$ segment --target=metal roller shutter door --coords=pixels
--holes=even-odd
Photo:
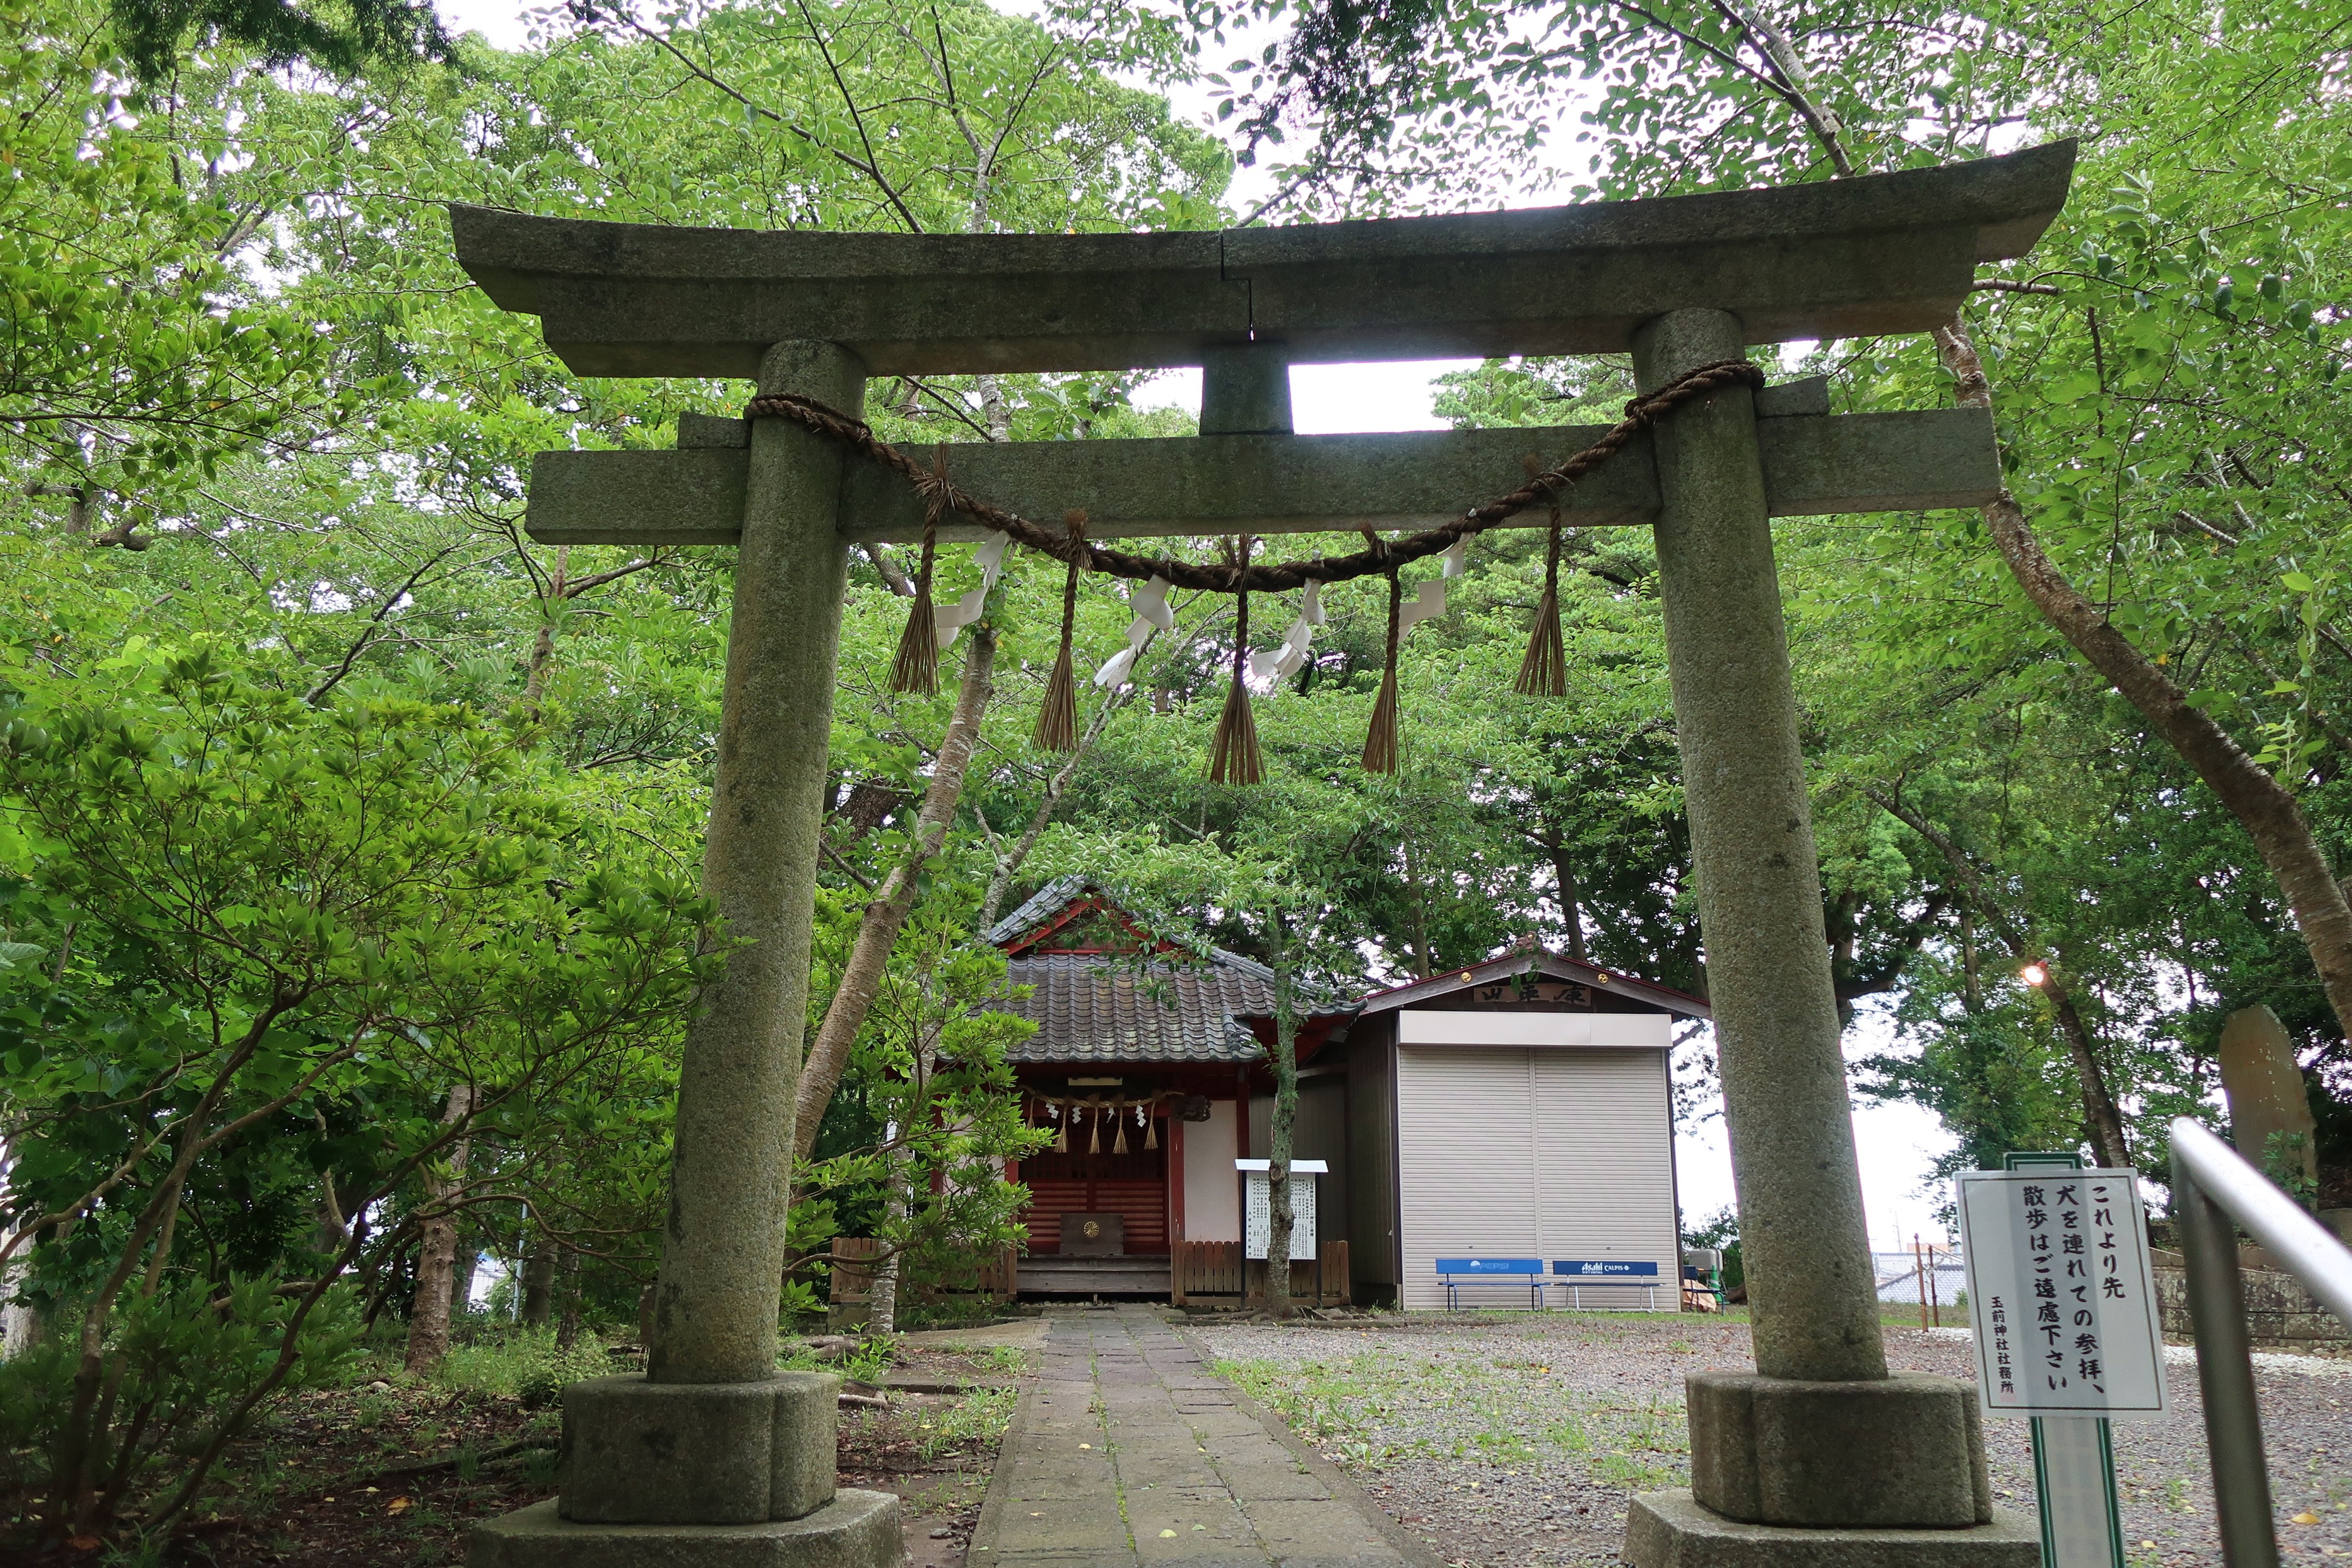
[[[1654,1050],[1580,1050],[1532,1051],[1537,1155],[1536,1179],[1544,1258],[1649,1260],[1658,1264],[1661,1310],[1678,1306],[1679,1297],[1669,1288],[1679,1279],[1665,1052]],[[1638,1304],[1647,1298],[1620,1291],[1593,1298],[1588,1287],[1585,1299],[1613,1307]]]
[[[1433,1270],[1437,1256],[1534,1256],[1538,1250],[1535,1186],[1530,1178],[1534,1159],[1534,1106],[1528,1050],[1447,1047],[1433,1049],[1402,1048],[1398,1051],[1399,1167],[1403,1300],[1411,1308],[1443,1308],[1445,1299]],[[1475,1300],[1507,1301],[1511,1288],[1499,1285],[1475,1291]]]

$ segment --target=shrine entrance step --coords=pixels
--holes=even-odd
[[[1003,1446],[967,1563],[974,1568],[1140,1568],[1166,1563],[1202,1568],[1438,1568],[1438,1559],[1379,1510],[1354,1483],[1214,1375],[1159,1311],[1133,1304],[1109,1312],[1061,1311],[1051,1313],[1037,1382],[1026,1392]]]
[[[1072,1256],[1032,1253],[1020,1260],[1018,1278],[1018,1292],[1024,1297],[1097,1296],[1168,1300],[1171,1290],[1171,1257],[1165,1252],[1107,1256]]]

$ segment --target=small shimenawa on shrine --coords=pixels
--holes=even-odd
[[[1706,1002],[1672,988],[1531,948],[1364,995],[1300,994],[1295,1039],[1300,1086],[1292,1153],[1315,1188],[1294,1242],[1294,1290],[1331,1301],[1442,1308],[1448,1302],[1436,1261],[1444,1255],[1630,1263],[1622,1285],[1579,1288],[1582,1304],[1643,1306],[1660,1286],[1673,1306],[1680,1276],[1669,1061],[1675,1023],[1708,1018]],[[1096,881],[1071,875],[1053,881],[991,930],[1018,998],[1000,1005],[1039,1026],[1010,1052],[1030,1125],[1055,1130],[1053,1147],[1007,1167],[1030,1191],[1027,1253],[1015,1267],[1020,1292],[1233,1301],[1261,1287],[1243,1278],[1247,1175],[1236,1165],[1270,1155],[1275,974],[1265,966],[1135,912]],[[1486,1282],[1465,1305],[1529,1298],[1526,1281]]]

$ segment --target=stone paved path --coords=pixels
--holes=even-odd
[[[971,1568],[1121,1568],[1180,1562],[1191,1568],[1336,1568],[1412,1563],[1367,1499],[1336,1471],[1279,1440],[1156,1312],[1141,1308],[1057,1313],[1051,1318],[1037,1385],[1026,1395],[1005,1441],[969,1560]]]

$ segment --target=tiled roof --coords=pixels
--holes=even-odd
[[[1012,913],[1000,919],[984,936],[983,940],[994,946],[1007,945],[1038,926],[1090,889],[1089,881],[1082,875],[1069,874],[1051,880]]]
[[[1234,1014],[1268,1014],[1274,1007],[1270,970],[1234,955],[1218,952],[1206,965],[1176,964],[1081,954],[1039,954],[1009,960],[1007,980],[1034,989],[1026,999],[1000,1005],[1039,1024],[1037,1033],[1007,1053],[1015,1061],[1120,1062],[1244,1062],[1262,1059],[1262,1047]]]

